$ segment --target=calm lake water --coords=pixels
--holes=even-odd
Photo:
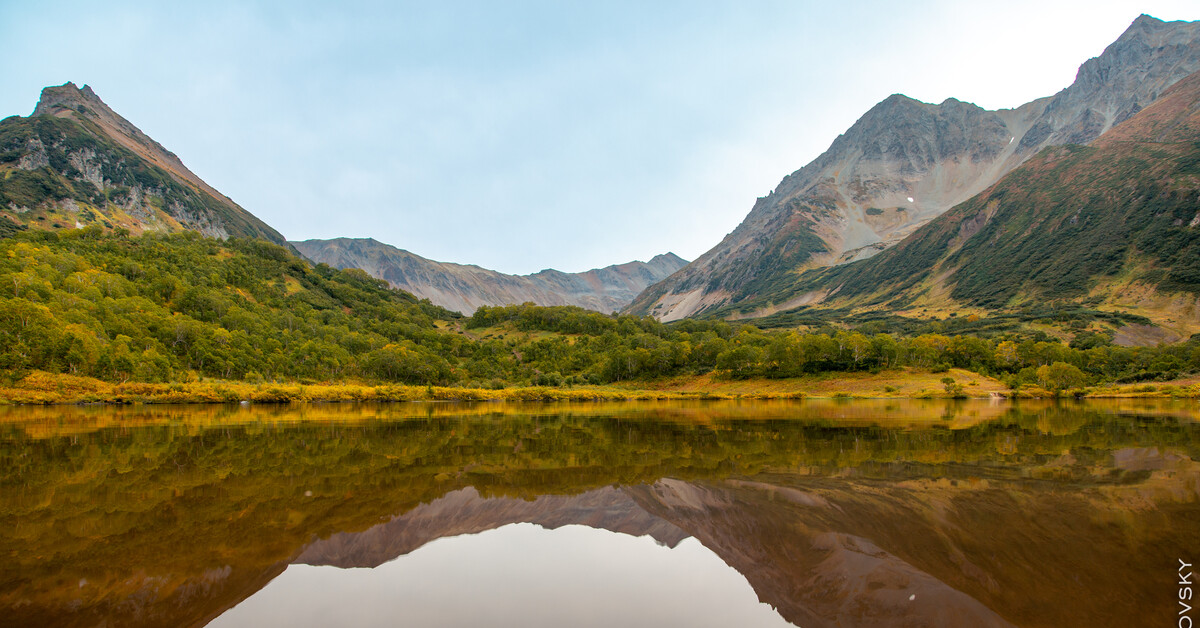
[[[0,625],[9,626],[881,626],[1176,626],[1181,612],[1200,622],[1200,614],[1180,606],[1179,565],[1200,560],[1200,407],[1194,402],[1045,403],[815,400],[799,402],[724,402],[537,405],[436,403],[375,405],[0,408]]]

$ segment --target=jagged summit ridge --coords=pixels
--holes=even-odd
[[[88,84],[79,89],[72,81],[61,85],[44,88],[31,117],[43,115],[63,116],[80,116],[97,123],[119,142],[136,152],[144,152],[144,156],[180,177],[201,188],[211,195],[228,200],[225,196],[210,186],[187,168],[177,156],[147,135],[104,103]]]
[[[749,300],[770,303],[755,316],[803,305],[821,295],[801,295],[778,301],[772,299],[804,269],[862,260],[898,243],[928,221],[982,191],[1047,146],[1089,142],[1152,103],[1168,87],[1200,68],[1200,22],[1166,22],[1142,15],[1098,57],[1082,63],[1074,83],[1058,93],[1012,109],[990,111],[954,98],[933,105],[894,93],[870,109],[811,163],[785,177],[770,195],[758,199],[744,221],[709,252],[637,298],[629,311],[673,321],[722,306]]]
[[[1008,309],[1044,301],[1083,301],[1106,309],[1144,312],[1163,332],[1139,337],[1135,331],[1115,343],[1157,342],[1192,335],[1200,324],[1200,273],[1195,260],[1200,260],[1200,143],[1200,74],[1200,70],[1167,89],[1156,101],[1086,146],[1072,145],[1044,150],[988,189],[930,222],[897,246],[861,263],[809,272],[792,290],[824,293],[809,304],[844,309],[877,308],[888,312],[930,307]]]
[[[1086,144],[1153,102],[1170,86],[1200,69],[1200,22],[1166,22],[1143,14],[1112,44],[1099,56],[1086,61],[1080,66],[1073,84],[1051,97],[1038,121],[1023,140],[1026,145],[1054,145],[1068,143]]]
[[[391,285],[449,309],[471,314],[479,307],[533,302],[539,305],[573,305],[605,313],[617,311],[628,305],[645,287],[661,280],[685,265],[686,261],[671,253],[657,255],[648,262],[635,261],[577,273],[567,273],[549,268],[530,275],[509,275],[477,266],[434,261],[372,239],[337,238],[330,240],[311,240],[290,243],[310,260],[339,268],[360,268],[375,277],[388,281]]]
[[[62,85],[45,87],[31,116],[46,115],[54,115],[59,108],[76,109],[79,105],[92,106],[111,114],[116,115],[95,93],[90,86],[85,84],[82,88],[78,88],[73,82],[68,81]]]

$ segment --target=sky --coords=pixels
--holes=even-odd
[[[790,1],[420,2],[23,2],[0,0],[0,116],[29,115],[43,86],[88,83],[109,106],[180,157],[192,172],[291,239],[370,237],[426,257],[521,274],[552,268],[572,272],[673,252],[691,261],[719,242],[782,178],[813,160],[875,103],[896,92],[933,104],[953,97],[991,109],[1015,107],[1069,86],[1080,63],[1103,52],[1141,12],[1168,20],[1200,20],[1200,6],[1188,1],[827,2]]]

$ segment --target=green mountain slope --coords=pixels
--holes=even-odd
[[[72,83],[46,88],[32,116],[13,116],[0,121],[0,219],[1,223],[39,229],[56,230],[98,225],[106,229],[127,229],[133,233],[195,231],[214,237],[258,237],[286,246],[283,236],[197,177],[174,155],[106,106],[89,87],[77,88]]]
[[[6,286],[0,301],[0,368],[19,373],[37,369],[93,376],[112,381],[169,381],[201,376],[235,379],[277,378],[294,380],[360,377],[417,383],[449,381],[451,374],[447,358],[456,359],[461,338],[435,329],[435,321],[459,316],[395,290],[360,271],[338,271],[322,265],[313,267],[279,246],[257,239],[232,238],[226,241],[201,237],[193,232],[135,237],[103,234],[97,226],[60,232],[33,230],[0,240],[0,274]]]
[[[1088,146],[1068,145],[1046,149],[991,187],[928,224],[895,247],[865,261],[801,274],[776,296],[780,301],[807,293],[816,307],[902,310],[916,306],[972,306],[993,310],[1063,299],[1113,307],[1147,295],[1175,295],[1185,306],[1177,313],[1194,318],[1196,297],[1200,294],[1200,72],[1178,83],[1156,102]],[[767,305],[762,301],[720,311],[725,315],[749,312]]]

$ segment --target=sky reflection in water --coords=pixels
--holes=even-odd
[[[219,628],[246,626],[386,626],[407,625],[433,627],[482,626],[542,627],[579,626],[627,626],[762,627],[790,625],[766,604],[760,603],[745,578],[694,539],[686,539],[670,549],[647,537],[637,537],[575,525],[552,530],[521,522],[478,534],[439,539],[375,569],[342,569],[326,566],[292,565],[265,588],[209,625]]]

